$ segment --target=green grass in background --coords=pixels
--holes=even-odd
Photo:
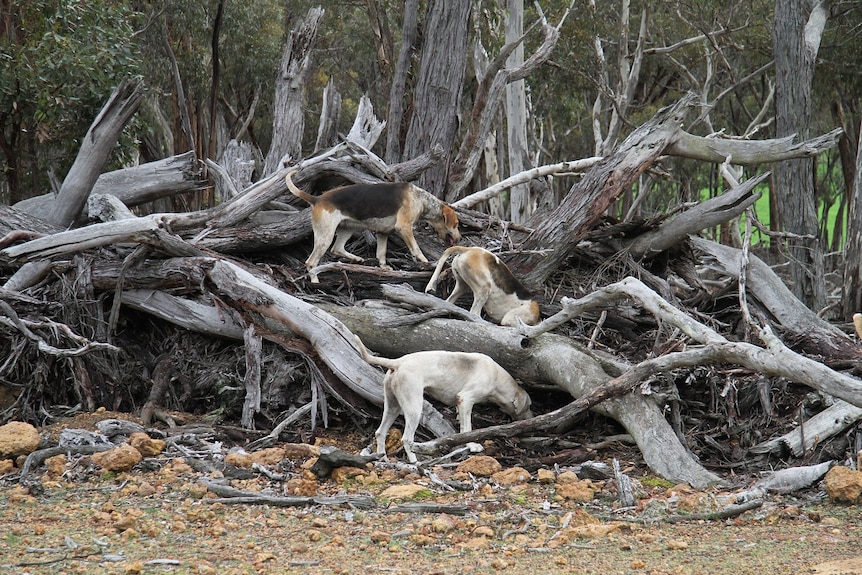
[[[770,224],[770,199],[769,188],[765,183],[754,189],[762,195],[754,204],[754,211],[759,222],[768,229]],[[826,218],[827,246],[831,246],[840,202],[836,201],[829,208],[828,213],[824,214],[824,206],[822,202],[818,202],[818,218],[821,223]],[[752,243],[757,244],[769,244],[769,239],[756,228],[752,229]],[[745,230],[745,213],[740,219],[740,232],[744,234]],[[709,199],[709,190],[703,189],[701,193],[701,201]],[[846,210],[842,216],[844,233],[846,233],[847,215]],[[841,241],[842,247],[844,242],[843,237]]]

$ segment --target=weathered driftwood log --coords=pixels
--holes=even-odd
[[[102,194],[115,196],[127,206],[132,206],[183,193],[196,191],[204,188],[207,184],[201,177],[196,157],[193,150],[185,153],[167,158],[101,174],[93,186],[90,195]],[[15,207],[31,213],[43,213],[55,199],[55,194],[45,194],[17,202]]]
[[[689,235],[723,224],[739,216],[759,199],[762,194],[754,192],[754,188],[769,176],[769,171],[739,185],[709,200],[702,202],[672,219],[665,222],[656,229],[639,235],[628,246],[629,253],[636,260],[645,257],[649,257],[678,245],[687,239]]]
[[[299,496],[275,496],[259,492],[236,489],[207,478],[203,478],[198,481],[206,485],[208,489],[221,497],[216,499],[208,499],[212,503],[235,504],[259,504],[280,507],[322,505],[344,505],[359,508],[371,508],[375,506],[374,497],[364,496],[305,497]]]
[[[343,307],[326,305],[322,307],[341,320],[372,349],[381,354],[392,357],[427,349],[444,349],[456,351],[475,351],[488,354],[522,382],[550,382],[578,398],[611,379],[595,359],[581,350],[568,338],[547,333],[532,340],[526,340],[516,330],[485,323],[432,319],[419,325],[394,327],[382,330],[377,327],[409,312],[384,305]],[[650,399],[640,395],[631,394],[610,399],[598,405],[595,410],[618,421],[631,433],[641,450],[647,463],[654,472],[667,479],[702,486],[717,484],[720,479],[700,466],[689,452],[682,446],[657,405]],[[462,443],[464,434],[439,439],[448,447]],[[500,427],[526,424],[520,429],[529,428],[530,420]]]
[[[350,454],[333,446],[324,446],[320,450],[317,460],[309,469],[320,478],[327,478],[334,468],[345,466],[364,468],[367,463],[377,460],[381,457],[379,454],[363,455]]]
[[[535,326],[522,326],[521,331],[528,337],[534,337],[598,305],[606,305],[625,299],[634,298],[648,311],[664,322],[677,328],[686,336],[703,345],[701,361],[739,364],[764,374],[777,375],[838,397],[858,407],[862,407],[862,380],[834,370],[823,364],[796,353],[785,346],[773,333],[769,326],[762,327],[759,336],[765,347],[761,347],[745,342],[730,342],[720,334],[683,313],[637,279],[630,277],[600,289],[586,297],[578,300],[562,299],[563,310]],[[671,358],[676,354],[670,353],[663,357]],[[687,359],[683,365],[693,365]],[[681,357],[687,352],[676,352]]]
[[[788,452],[795,457],[802,457],[820,443],[843,432],[862,418],[862,407],[857,407],[837,398],[832,405],[808,419],[799,423],[797,427],[781,436],[769,439],[750,448],[749,452],[754,454],[769,453],[782,454]]]
[[[212,258],[191,258],[185,261],[175,259],[171,265],[174,270],[184,266],[190,277],[202,273],[223,299],[227,298],[240,310],[255,312],[245,316],[249,322],[254,314],[264,333],[292,332],[301,336],[310,342],[330,370],[353,391],[366,400],[378,405],[383,405],[382,384],[382,373],[363,361],[354,346],[352,334],[338,320],[314,306],[281,291],[232,263]],[[236,320],[230,320],[223,310],[157,292],[145,291],[124,292],[123,302],[189,329],[243,339],[243,330]],[[427,400],[422,415],[427,418],[426,425],[436,436],[452,435],[454,428]]]
[[[749,291],[770,313],[784,329],[796,335],[798,347],[811,353],[835,359],[862,359],[862,348],[836,327],[822,319],[800,302],[765,262],[751,254],[746,276],[746,286]],[[741,250],[720,244],[698,237],[692,237],[691,241],[693,246],[702,253],[703,258],[720,267],[721,271],[730,277],[740,277]]]

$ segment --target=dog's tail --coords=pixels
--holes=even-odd
[[[367,363],[374,365],[378,365],[388,369],[393,370],[397,368],[398,364],[397,360],[394,360],[371,355],[359,337],[354,334],[356,342],[362,357]]]
[[[286,174],[285,179],[288,188],[292,194],[300,198],[309,204],[313,206],[317,203],[317,197],[309,194],[297,187],[292,180],[293,174],[297,173],[298,169],[293,169]]]
[[[437,263],[433,274],[425,288],[424,292],[432,292],[436,290],[436,285],[443,268],[447,260],[454,254],[460,254],[470,249],[469,247],[461,246],[451,246],[443,252]]]

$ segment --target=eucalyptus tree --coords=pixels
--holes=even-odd
[[[0,0],[0,106],[0,201],[11,203],[48,190],[52,178],[59,182],[72,162],[88,127],[111,92],[123,78],[138,73],[141,61],[135,43],[135,31],[140,22],[137,14],[128,3],[103,0],[80,2],[72,0],[31,0],[26,2]],[[127,145],[118,149],[117,162],[131,154],[131,147]]]

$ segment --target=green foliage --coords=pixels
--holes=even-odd
[[[0,33],[0,135],[3,151],[3,170],[20,189],[11,189],[13,196],[30,195],[46,191],[46,171],[52,167],[60,178],[74,158],[79,142],[114,88],[122,78],[137,73],[140,63],[134,48],[134,23],[136,14],[126,3],[109,0],[91,0],[84,2],[73,0],[33,0],[14,3],[7,20],[12,24]]]

